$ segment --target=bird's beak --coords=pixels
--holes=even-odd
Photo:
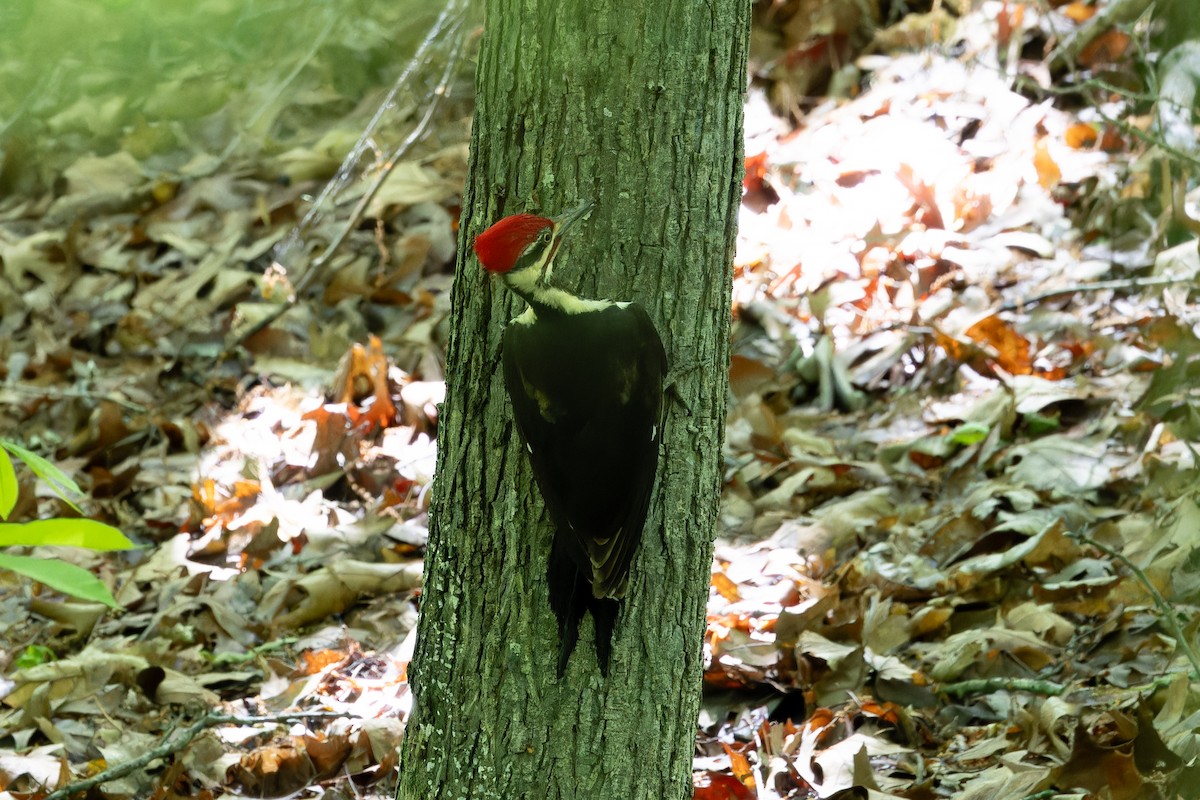
[[[575,224],[588,216],[595,205],[591,200],[586,200],[576,207],[554,218],[554,239],[551,252],[543,267],[541,281],[544,285],[550,280],[553,261],[558,249],[568,232]]]
[[[555,227],[555,236],[556,240],[564,236],[573,225],[587,216],[594,207],[594,203],[590,199],[581,203],[579,206],[564,213],[554,219]]]

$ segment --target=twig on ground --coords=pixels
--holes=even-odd
[[[1047,696],[1057,696],[1067,691],[1065,685],[1045,680],[1035,679],[989,678],[963,681],[940,686],[940,692],[950,696],[959,697],[969,694],[986,693],[995,691],[1024,692]]]
[[[77,389],[73,389],[50,386],[39,386],[27,385],[16,383],[1,388],[30,395],[57,400],[66,399],[81,399],[96,402],[110,402],[135,413],[146,414],[150,412],[149,408],[111,393],[95,393]]]
[[[1179,624],[1174,610],[1142,569],[1136,565],[1126,556],[1086,535],[1080,534],[1079,540],[1099,550],[1111,558],[1121,563],[1129,569],[1150,595],[1160,615],[1161,619],[1176,642],[1176,646],[1184,653],[1192,668],[1191,676],[1192,680],[1200,680],[1200,658]]]
[[[1007,302],[998,307],[997,312],[1011,312],[1055,298],[1077,293],[1122,289],[1132,289],[1192,282],[1193,278],[1163,276],[1165,277],[1118,279],[1071,285],[1063,288],[1052,290],[1019,300]]]
[[[119,779],[144,768],[156,759],[163,758],[184,749],[197,735],[208,728],[223,724],[249,725],[307,719],[322,719],[345,718],[354,715],[335,712],[305,712],[274,715],[244,717],[215,712],[211,712],[185,729],[177,736],[173,736],[175,728],[169,729],[164,736],[162,744],[129,761],[110,767],[89,778],[71,783],[56,790],[46,796],[45,800],[66,800],[76,793],[87,791],[107,782]]]

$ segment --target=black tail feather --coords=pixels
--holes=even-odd
[[[563,547],[556,536],[549,561],[547,575],[550,605],[558,621],[560,646],[557,672],[559,679],[563,676],[569,658],[577,643],[579,631],[579,623],[586,610],[586,599],[590,594],[590,588]]]
[[[594,620],[596,654],[601,673],[607,678],[611,654],[613,633],[620,603],[615,599],[593,597],[590,583],[577,567],[565,549],[560,548],[556,538],[548,565],[549,600],[558,622],[560,643],[557,676],[563,678],[570,657],[578,642],[580,621],[590,609]]]
[[[613,632],[620,605],[620,601],[609,598],[597,598],[591,597],[589,592],[590,608],[595,626],[595,646],[598,662],[602,675],[607,679],[609,672],[609,665],[611,656]]]

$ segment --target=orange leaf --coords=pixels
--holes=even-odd
[[[811,730],[817,731],[829,725],[834,720],[834,715],[832,710],[826,707],[822,707],[814,710],[804,725]]]
[[[944,464],[944,459],[934,455],[914,450],[910,450],[908,454],[908,459],[924,470],[930,470],[938,468]]]
[[[974,324],[965,332],[967,336],[976,341],[991,346],[996,352],[996,361],[1005,371],[1015,375],[1031,374],[1030,349],[1028,341],[997,316],[992,315]]]
[[[1015,31],[1021,27],[1023,22],[1024,4],[1015,3],[1010,13],[1009,3],[1005,0],[1002,6],[997,19],[997,40],[1002,47],[1007,45]]]
[[[693,800],[754,800],[756,794],[732,776],[719,773],[710,770],[693,774],[693,783],[694,789]]]
[[[1094,127],[1085,123],[1075,123],[1068,128],[1064,136],[1064,140],[1068,146],[1074,149],[1081,149],[1094,146],[1098,138],[1098,133]]]
[[[1045,189],[1050,189],[1057,185],[1061,178],[1061,171],[1051,155],[1044,139],[1039,139],[1035,147],[1034,165],[1038,175],[1039,184]]]
[[[1064,15],[1076,23],[1082,23],[1094,16],[1097,10],[1096,6],[1090,5],[1076,0],[1067,5],[1063,10]]]
[[[357,425],[365,422],[370,428],[386,428],[398,421],[398,412],[392,400],[388,382],[388,363],[380,338],[371,334],[366,348],[356,342],[340,364],[334,392],[338,402],[347,404],[348,409],[347,416]]]
[[[312,651],[306,651],[300,655],[300,673],[307,676],[316,674],[332,664],[343,662],[347,660],[347,654],[343,651],[327,649]]]
[[[885,702],[881,703],[867,698],[862,704],[861,711],[866,715],[878,718],[892,725],[899,725],[900,721],[900,709],[895,703],[889,702]]]
[[[966,361],[971,356],[971,348],[964,343],[935,329],[934,336],[936,343],[946,352],[949,357],[955,361],[960,362]]]
[[[723,748],[730,759],[732,772],[735,778],[749,789],[753,789],[755,785],[755,781],[752,769],[749,761],[744,753],[733,750],[728,744],[722,743]]]
[[[711,581],[712,587],[723,597],[730,602],[734,602],[741,599],[737,585],[722,572],[712,574]]]
[[[1079,60],[1082,65],[1090,67],[1100,64],[1109,64],[1117,62],[1128,50],[1131,40],[1128,35],[1118,30],[1113,29],[1092,40],[1080,51]]]

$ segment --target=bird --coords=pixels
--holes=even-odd
[[[504,381],[516,426],[555,530],[547,564],[548,597],[559,626],[558,678],[563,676],[578,640],[581,619],[590,611],[594,621],[596,658],[603,677],[609,674],[613,636],[621,601],[627,595],[631,563],[642,537],[657,472],[663,431],[664,387],[669,366],[660,335],[646,310],[636,302],[584,298],[552,285],[554,261],[565,238],[594,207],[589,201],[553,218],[525,212],[501,218],[474,239],[473,249],[482,266],[528,306],[504,328],[501,350]]]

